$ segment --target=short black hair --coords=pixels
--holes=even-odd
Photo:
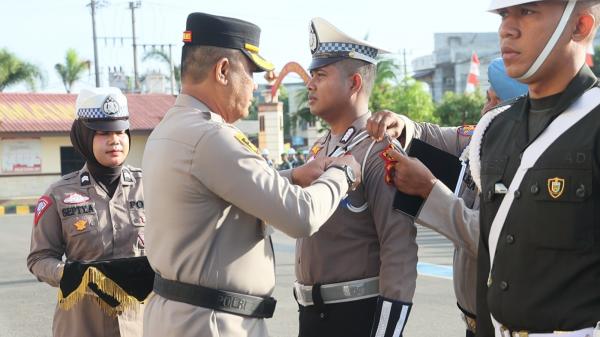
[[[362,86],[365,93],[370,96],[374,85],[376,74],[376,65],[368,62],[356,59],[344,59],[333,64],[348,76],[357,73],[361,75],[363,81]]]
[[[199,45],[184,45],[182,51],[181,74],[181,80],[188,79],[194,82],[201,82],[205,80],[214,65],[222,58],[228,58],[232,64],[238,64],[241,57],[245,57],[239,50],[219,47]]]

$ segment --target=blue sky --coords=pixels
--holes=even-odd
[[[311,61],[308,43],[308,23],[312,17],[321,16],[349,34],[361,38],[368,34],[370,42],[397,53],[406,48],[408,59],[431,53],[433,46],[433,34],[437,32],[492,32],[497,30],[499,16],[485,12],[490,0],[421,0],[417,1],[395,0],[341,1],[337,0],[281,1],[272,0],[206,1],[159,0],[143,1],[136,13],[136,31],[139,44],[174,44],[174,59],[179,63],[182,31],[184,31],[187,14],[197,11],[240,18],[257,24],[262,28],[261,45],[261,54],[276,64],[279,69],[288,61],[296,61],[305,66]],[[20,57],[41,67],[46,74],[48,81],[45,92],[64,92],[64,88],[53,67],[58,62],[63,62],[67,48],[75,48],[83,58],[93,60],[91,17],[87,0],[30,0],[26,1],[0,0],[0,48],[6,48],[15,53]],[[97,10],[97,34],[101,37],[131,37],[131,13],[128,7],[128,1],[110,0]],[[101,40],[98,45],[101,83],[107,85],[107,67],[122,66],[126,72],[133,72],[132,50],[130,40],[114,43]],[[138,51],[138,62],[141,72],[148,69],[159,69],[162,65],[152,62],[141,62],[144,49]],[[86,73],[74,90],[94,84],[93,66],[92,74]],[[25,87],[14,87],[11,91],[23,91]]]

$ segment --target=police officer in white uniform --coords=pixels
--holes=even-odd
[[[146,307],[144,323],[145,335],[151,337],[245,336],[260,337],[268,336],[265,319],[271,317],[275,308],[275,300],[270,296],[275,287],[274,256],[268,224],[293,237],[303,237],[315,233],[336,208],[344,194],[360,180],[360,165],[350,156],[329,161],[321,160],[280,174],[271,167],[245,135],[231,124],[247,115],[255,85],[252,78],[253,72],[273,69],[273,65],[258,55],[260,29],[254,24],[241,20],[202,13],[193,13],[188,16],[184,40],[182,70],[182,93],[150,136],[144,153],[145,191],[148,215],[147,252],[150,263],[157,274],[153,289],[156,293]],[[304,177],[309,170],[308,180],[299,180],[299,174]],[[316,177],[315,181],[304,189],[295,184],[308,185]],[[327,169],[331,163],[337,167]]]
[[[124,164],[130,147],[129,116],[126,98],[117,88],[82,89],[76,101],[76,117],[71,130],[71,140],[73,145],[87,162],[82,169],[64,176],[50,187],[39,200],[35,213],[31,239],[31,248],[27,260],[28,269],[40,280],[57,288],[61,282],[65,263],[62,259],[63,255],[70,261],[77,263],[113,259],[126,258],[143,254],[145,218],[141,170]],[[57,305],[53,322],[53,336],[58,337],[117,337],[142,335],[142,313],[110,315],[103,310],[104,302],[84,284],[82,298],[68,310]]]

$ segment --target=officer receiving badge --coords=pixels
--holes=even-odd
[[[308,69],[311,71],[338,61],[349,58],[361,60],[369,63],[376,64],[376,59],[379,54],[389,53],[390,52],[377,47],[366,41],[353,38],[341,31],[324,19],[318,17],[312,19],[310,25],[309,41],[312,57],[312,61]]]
[[[553,178],[549,178],[547,181],[548,191],[550,196],[555,199],[559,198],[563,193],[565,188],[565,179],[557,177]]]

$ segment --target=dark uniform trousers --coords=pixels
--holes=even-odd
[[[317,304],[305,307],[299,304],[299,316],[300,326],[299,337],[366,337],[370,336],[371,331],[377,307],[377,297],[354,301],[330,304],[323,304],[316,299]]]
[[[488,240],[491,225],[503,198],[493,187],[498,183],[509,186],[520,163],[520,155],[538,135],[528,135],[528,98],[520,98],[494,120],[484,135],[481,154],[481,209],[480,213],[481,239],[479,246],[477,293],[477,337],[494,337],[490,314],[503,325],[513,331],[525,330],[534,333],[561,331],[572,331],[595,326],[600,316],[600,107],[596,107],[586,116],[569,129],[550,145],[524,177],[519,189],[514,193],[514,199],[498,241],[493,268],[490,273]],[[563,93],[552,113],[555,117],[565,111],[578,98],[598,82],[588,67],[584,66]]]

